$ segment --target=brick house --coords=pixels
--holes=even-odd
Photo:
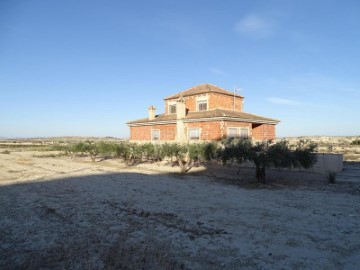
[[[153,105],[149,107],[149,116],[146,118],[128,122],[127,124],[130,128],[130,140],[139,142],[150,141],[173,141],[184,142],[201,141],[220,140],[224,138],[235,137],[248,137],[254,140],[267,140],[275,139],[275,126],[279,121],[275,119],[260,116],[243,112],[243,103],[244,97],[211,84],[202,84],[164,98],[165,104],[165,113],[156,115],[156,109]]]

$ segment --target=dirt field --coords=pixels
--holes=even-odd
[[[169,173],[175,169],[164,165],[145,165],[134,167],[127,167],[118,160],[113,160],[91,163],[88,158],[51,157],[48,152],[13,152],[0,155],[0,269],[360,269],[360,179],[353,167],[346,167],[351,178],[344,177],[335,185],[328,184],[323,176],[311,174],[269,172],[271,184],[264,186],[249,183],[252,173],[244,171],[237,180],[224,177],[225,173],[213,168],[197,168],[195,175],[181,176]]]

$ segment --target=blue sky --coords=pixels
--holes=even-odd
[[[248,1],[100,1],[82,0],[60,1],[34,1],[0,0],[0,136],[20,137],[80,135],[128,137],[127,121],[146,117],[148,105],[155,105],[159,114],[164,111],[164,97],[198,84],[211,83],[230,90],[236,86],[241,89],[240,94],[245,96],[245,111],[282,120],[277,127],[277,136],[328,135],[360,135],[360,2],[356,0]]]

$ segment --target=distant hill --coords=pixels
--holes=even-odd
[[[9,140],[21,142],[27,141],[25,142],[50,142],[48,141],[55,142],[62,142],[60,141],[67,142],[73,142],[90,140],[91,141],[123,141],[128,139],[126,138],[119,138],[108,136],[104,137],[84,136],[69,136],[49,137],[35,137],[27,138],[21,137],[23,138],[17,137],[11,137],[13,138],[7,137],[1,137],[0,135],[0,140],[5,141],[9,141]]]

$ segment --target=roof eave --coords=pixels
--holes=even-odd
[[[201,122],[222,121],[246,122],[251,123],[268,124],[272,124],[276,125],[281,121],[274,119],[263,119],[265,120],[257,119],[253,119],[234,117],[225,117],[221,116],[223,117],[210,117],[187,119],[185,117],[184,122],[186,123]],[[136,122],[137,123],[130,122],[126,123],[127,125],[131,127],[136,126],[146,126],[157,125],[172,124],[176,124],[176,120],[167,120],[163,121],[156,121]]]
[[[139,122],[133,123],[135,122],[130,122],[126,123],[127,125],[131,127],[134,126],[145,126],[158,125],[171,124],[175,124],[176,122],[176,120],[166,120],[162,121],[149,121]]]
[[[205,92],[201,94],[214,93],[222,95],[225,95],[233,97],[234,95],[230,93],[229,94],[225,93],[221,93],[213,91],[207,91],[209,92]],[[162,100],[164,100],[167,101],[165,100],[175,99],[180,97],[180,94],[174,94],[174,95],[166,97]],[[200,94],[184,94],[182,96],[184,97],[195,96]],[[240,98],[244,99],[246,97],[241,96],[237,94],[234,96]]]
[[[217,120],[220,121],[225,121],[244,122],[254,123],[267,124],[277,124],[281,121],[274,119],[263,119],[265,120],[257,119],[246,118],[234,117],[227,117],[222,116],[218,117],[211,117],[199,118],[189,119],[185,119],[184,122],[196,122],[205,121],[205,122]]]

